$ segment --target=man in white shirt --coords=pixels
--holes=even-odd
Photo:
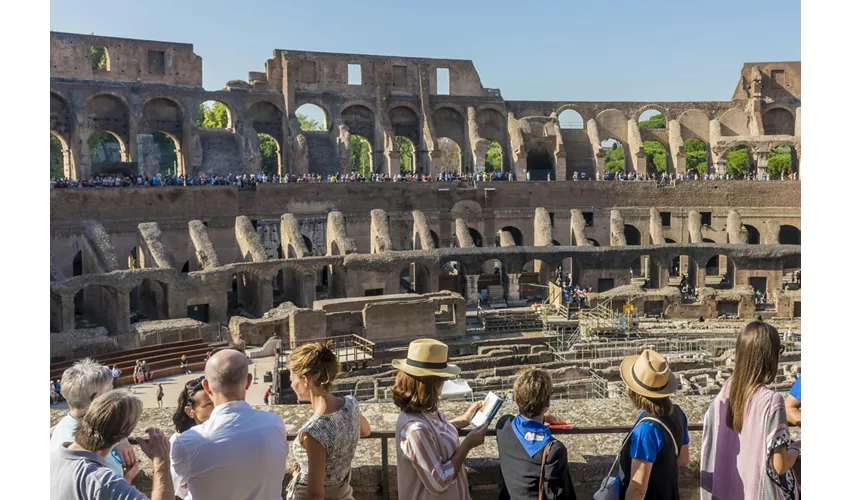
[[[214,354],[206,363],[203,387],[215,405],[209,420],[182,433],[174,442],[171,453],[173,471],[188,483],[188,499],[202,500],[225,497],[230,500],[281,500],[288,450],[285,423],[281,417],[272,413],[252,409],[244,399],[252,381],[245,355],[233,349],[225,349]]]

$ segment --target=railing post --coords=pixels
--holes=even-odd
[[[381,441],[381,448],[382,452],[381,459],[382,463],[381,474],[381,490],[382,500],[389,500],[388,460],[388,438],[382,436]]]

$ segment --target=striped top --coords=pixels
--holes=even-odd
[[[326,465],[324,485],[328,487],[338,486],[343,483],[348,475],[360,435],[360,412],[358,404],[355,398],[351,396],[345,396],[343,406],[334,413],[323,415],[312,415],[298,432],[306,433],[318,441],[326,449]],[[299,484],[306,485],[308,481],[308,459],[306,451],[301,445],[300,440],[296,439],[293,443],[292,452],[300,467],[300,471],[296,479]]]
[[[396,445],[398,492],[405,492],[404,499],[417,500],[471,500],[466,472],[463,468],[456,472],[450,459],[459,446],[458,432],[454,425],[448,422],[442,412],[428,414],[409,414],[402,411],[399,415],[396,428]]]

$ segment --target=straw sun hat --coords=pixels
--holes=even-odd
[[[452,378],[461,373],[459,366],[448,364],[448,347],[444,343],[431,339],[420,339],[410,342],[406,359],[396,359],[392,361],[392,367],[413,376],[436,376],[446,378]]]
[[[667,360],[660,354],[652,350],[645,350],[640,354],[626,357],[620,365],[620,375],[625,384],[636,393],[649,398],[663,398],[671,396],[678,388],[677,378],[670,369]]]

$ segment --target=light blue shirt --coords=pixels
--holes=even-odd
[[[51,450],[62,448],[62,444],[68,442],[74,442],[74,434],[77,428],[79,422],[75,418],[68,414],[55,426],[51,438]],[[107,466],[120,477],[123,477],[124,473],[120,457],[114,449],[110,453],[105,460]]]

